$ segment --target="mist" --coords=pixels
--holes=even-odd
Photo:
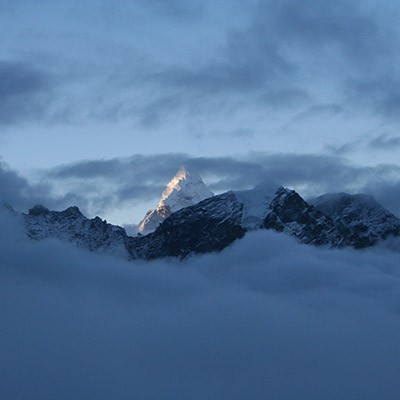
[[[221,253],[194,257],[182,262],[173,259],[151,262],[128,262],[87,252],[54,240],[38,242],[29,241],[14,220],[2,212],[0,216],[0,355],[1,399],[172,399],[397,399],[400,388],[400,283],[399,256],[394,242],[391,250],[383,247],[361,251],[324,249],[301,245],[284,235],[265,231],[251,232]]]

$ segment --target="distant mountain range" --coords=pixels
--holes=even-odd
[[[153,259],[165,257],[175,257],[184,258],[192,254],[220,251],[242,237],[249,231],[268,229],[295,237],[300,243],[335,248],[353,247],[358,249],[373,246],[391,236],[400,236],[400,219],[385,209],[370,196],[361,194],[352,195],[344,193],[328,194],[306,201],[296,191],[281,187],[271,191],[261,185],[251,190],[239,191],[230,191],[216,196],[208,189],[200,177],[194,172],[183,166],[168,184],[159,203],[154,210],[149,211],[139,225],[139,235],[135,237],[128,236],[123,228],[109,224],[99,218],[89,219],[82,214],[77,207],[70,207],[63,211],[51,211],[40,205],[33,207],[28,214],[21,214],[11,211],[23,226],[30,238],[37,240],[52,238],[70,242],[82,248],[130,259]]]

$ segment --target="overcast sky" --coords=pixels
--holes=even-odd
[[[156,203],[164,185],[182,162],[191,162],[214,191],[247,188],[265,179],[301,190],[310,196],[325,191],[370,191],[394,213],[400,206],[395,200],[400,192],[400,137],[398,130],[400,119],[400,35],[399,28],[400,6],[396,1],[308,0],[255,1],[145,0],[112,2],[107,0],[51,1],[0,0],[0,180],[9,182],[10,192],[4,185],[2,197],[20,207],[29,207],[29,197],[59,208],[75,203],[91,216],[97,214],[119,224],[138,222],[147,208]]]

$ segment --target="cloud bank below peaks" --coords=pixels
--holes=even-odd
[[[129,399],[136,396],[148,399],[176,399],[177,395],[193,399],[215,398],[224,399],[348,399],[352,398],[396,400],[399,390],[400,347],[397,334],[400,328],[400,277],[397,254],[383,249],[361,251],[334,251],[301,246],[282,235],[266,232],[254,232],[221,253],[199,257],[183,262],[160,261],[149,263],[129,263],[84,252],[57,241],[29,242],[5,215],[1,213],[0,238],[0,311],[3,328],[0,333],[1,398],[48,398],[69,399],[78,393],[87,399]]]

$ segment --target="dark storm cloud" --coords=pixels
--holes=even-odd
[[[48,171],[46,175],[51,178],[60,179],[72,179],[76,178],[80,179],[85,178],[91,179],[100,178],[112,178],[122,182],[130,181],[137,184],[149,182],[157,182],[164,179],[174,173],[177,168],[189,157],[184,154],[168,153],[170,154],[140,155],[135,155],[131,157],[123,158],[117,158],[109,160],[87,160],[71,164],[62,165]]]
[[[277,109],[305,109],[299,117],[321,117],[360,109],[386,116],[396,117],[400,102],[398,94],[400,75],[394,66],[398,64],[398,32],[394,17],[399,10],[391,3],[383,4],[349,1],[327,2],[322,0],[298,2],[293,0],[273,1],[264,0],[255,5],[246,27],[227,30],[224,43],[192,63],[172,62],[168,64],[159,62],[157,68],[151,67],[143,75],[142,84],[149,89],[140,107],[135,108],[141,123],[148,127],[157,126],[169,116],[179,111],[185,111],[189,117],[195,115],[206,115],[218,106],[219,113],[270,107]],[[332,87],[331,91],[326,92],[326,87]],[[126,76],[127,81],[133,78]]]
[[[51,76],[42,70],[29,63],[23,62],[0,60],[0,124],[9,124],[23,121],[40,119],[46,114],[49,98],[48,96],[52,86],[52,80]]]
[[[207,20],[200,16],[209,11],[205,2],[175,0],[167,3],[160,0],[140,1],[137,5],[124,7],[105,2],[95,2],[93,15],[75,4],[73,8],[78,20],[90,19],[84,27],[75,28],[86,55],[77,54],[78,61],[63,55],[63,66],[58,66],[60,78],[66,85],[57,85],[55,105],[58,111],[49,110],[44,99],[49,83],[47,67],[40,71],[27,64],[11,63],[0,68],[15,91],[7,94],[4,88],[0,94],[0,121],[15,122],[30,116],[49,119],[47,112],[56,120],[65,120],[69,118],[79,121],[86,119],[109,121],[135,119],[147,127],[159,126],[169,116],[179,114],[182,118],[208,114],[213,108],[230,114],[236,110],[263,109],[267,107],[305,109],[306,116],[311,114],[340,113],[343,109],[359,107],[395,117],[400,105],[398,93],[400,75],[395,67],[398,63],[398,32],[393,20],[397,9],[395,5],[340,0],[336,2],[283,0],[278,2],[266,0],[250,5],[251,9],[245,15],[250,17],[246,24],[242,19],[240,26],[220,33],[215,45],[211,44],[208,52],[196,54],[196,43],[185,44],[192,55],[191,60],[174,59],[173,52],[169,61],[157,56],[157,45],[153,54],[145,59],[131,48],[121,44],[107,47],[107,40],[88,39],[97,35],[95,27],[111,18],[108,27],[123,21],[125,27],[140,14],[139,9],[146,9],[144,20],[154,14],[166,17],[160,19],[160,26],[152,28],[155,35],[160,35],[160,53],[172,44],[163,42],[162,30],[167,28],[165,20],[172,18],[184,35],[185,23],[195,18],[200,19],[206,29]],[[71,93],[67,84],[72,78],[83,95]],[[325,82],[331,85],[336,93],[325,93]],[[47,56],[54,61],[61,57],[53,52]]]
[[[112,177],[116,175],[117,170],[121,168],[121,164],[120,160],[115,159],[113,160],[101,160],[85,161],[78,163],[73,164],[66,166],[62,166],[54,168],[53,170],[49,172],[49,176],[60,179],[67,178],[75,178],[73,177],[85,178],[108,177]]]
[[[399,8],[389,2],[385,4],[372,2],[368,4],[352,1],[343,1],[326,3],[325,1],[308,1],[300,3],[291,1],[276,2],[271,8],[271,3],[265,3],[265,11],[270,12],[273,31],[295,48],[309,56],[324,67],[323,75],[327,78],[336,80],[341,86],[345,101],[352,106],[365,106],[377,113],[387,117],[397,117],[400,106],[399,88],[400,84],[400,74],[395,66],[398,62],[398,40],[399,34],[396,23],[396,17],[399,13]],[[328,63],[324,64],[323,57],[327,58]]]
[[[8,167],[6,163],[0,163],[0,204],[8,204],[17,209],[25,211],[35,204],[42,204],[51,209],[62,209],[75,204],[85,213],[100,213],[122,205],[127,202],[136,204],[158,198],[161,194],[166,184],[176,172],[179,167],[186,162],[189,156],[181,154],[164,155],[144,156],[139,155],[124,159],[85,161],[55,168],[44,173],[40,184],[33,184]]]
[[[132,184],[122,185],[116,192],[116,197],[119,202],[126,200],[131,200],[135,199],[137,201],[141,200],[144,201],[153,199],[159,197],[162,192],[165,188],[165,184],[156,185],[157,183],[145,185],[136,185]]]
[[[308,0],[300,2],[289,0],[277,1],[260,1],[253,23],[253,28],[259,35],[270,37],[284,53],[292,63],[296,63],[299,69],[299,79],[310,74],[315,74],[316,79],[320,78],[324,80],[337,82],[343,94],[347,94],[349,81],[353,81],[355,77],[363,84],[370,84],[372,76],[378,76],[387,71],[387,66],[397,58],[396,46],[397,28],[391,20],[391,8],[389,2],[386,6],[381,4],[341,0],[333,2],[327,2],[323,0]],[[337,112],[342,108],[342,104],[338,104],[330,111]],[[316,89],[324,91],[323,83],[318,83]],[[318,107],[322,107],[324,103],[316,105],[318,111]],[[372,103],[379,100],[372,98]],[[316,98],[321,102],[322,98]]]
[[[231,105],[245,97],[247,106],[256,107],[274,106],[279,108],[304,106],[311,100],[317,104],[307,111],[317,113],[324,112],[339,113],[345,107],[371,107],[380,114],[395,116],[400,103],[398,94],[399,76],[391,66],[397,61],[398,33],[392,19],[390,6],[363,3],[352,1],[327,2],[322,0],[301,2],[290,0],[278,1],[260,1],[247,28],[228,32],[224,46],[208,59],[201,60],[192,66],[175,65],[170,67],[161,68],[158,73],[151,75],[147,78],[162,87],[165,97],[175,101],[171,102],[152,101],[149,105],[153,122],[177,108],[185,107],[202,99],[203,107],[219,101],[219,105]],[[327,107],[319,92],[324,91],[324,81],[334,83],[340,103]]]
[[[26,211],[36,204],[44,204],[48,207],[57,209],[70,206],[72,204],[79,204],[84,208],[87,204],[87,200],[84,195],[73,192],[68,192],[63,195],[57,196],[51,194],[52,190],[52,184],[43,182],[38,184],[33,184],[13,170],[8,167],[8,165],[0,160],[0,206],[5,205],[9,205],[18,210]]]
[[[284,235],[268,232],[253,232],[220,254],[196,257],[181,263],[162,261],[147,263],[131,263],[87,253],[57,241],[28,242],[3,212],[0,216],[0,313],[2,320],[0,335],[1,398],[70,399],[79,396],[88,400],[144,398],[169,400],[178,398],[235,400],[247,398],[257,400],[273,399],[328,400],[361,398],[365,400],[397,400],[399,391],[400,349],[398,335],[400,324],[398,253],[380,249],[361,251],[318,249],[298,244]]]
[[[400,148],[400,137],[398,136],[393,136],[386,134],[381,134],[375,138],[370,141],[368,145],[373,149],[377,148],[383,150],[396,150]]]
[[[386,5],[343,0],[328,3],[322,0],[299,2],[291,0],[277,2],[264,0],[258,3],[250,13],[250,19],[245,27],[227,30],[225,42],[216,49],[210,46],[210,52],[192,63],[175,61],[169,63],[157,62],[141,72],[140,80],[136,72],[122,71],[113,74],[122,82],[121,91],[125,93],[119,104],[119,119],[135,113],[145,127],[159,126],[168,117],[179,111],[185,111],[185,116],[206,115],[217,106],[220,113],[236,110],[258,109],[267,107],[305,109],[299,116],[304,118],[313,116],[334,115],[359,107],[373,109],[381,114],[395,115],[398,108],[398,73],[391,66],[396,64],[397,54],[398,33],[392,19],[391,4]],[[143,88],[145,94],[139,103],[134,105],[129,92],[139,86]],[[334,87],[335,93],[325,94],[325,82]],[[162,2],[150,2],[148,7],[158,7]]]
[[[400,73],[391,66],[399,61],[389,54],[386,58],[388,67],[382,67],[365,76],[361,75],[349,80],[347,90],[350,100],[369,107],[376,113],[392,118],[397,119],[400,109],[400,97],[399,93],[400,85]]]
[[[194,92],[206,95],[213,95],[223,93],[259,92],[260,88],[264,88],[271,87],[272,92],[277,80],[281,82],[281,75],[286,76],[290,73],[294,73],[295,68],[280,56],[273,44],[268,42],[264,43],[252,43],[246,36],[236,35],[232,35],[225,50],[225,57],[219,61],[214,62],[199,69],[190,70],[183,68],[172,68],[161,73],[153,78],[158,79],[161,84],[171,85],[172,87],[192,89]],[[264,47],[264,52],[260,52],[260,47]],[[276,90],[281,89],[278,86]]]
[[[25,207],[32,204],[31,202],[36,202],[42,198],[46,192],[46,186],[32,186],[28,181],[28,180],[20,176],[14,171],[10,169],[7,165],[0,160],[0,204],[8,204],[14,207]]]
[[[149,127],[159,126],[167,117],[185,110],[187,116],[206,115],[217,107],[220,112],[231,113],[235,110],[260,109],[271,107],[278,109],[305,109],[303,117],[312,116],[332,115],[359,108],[395,118],[400,104],[398,93],[400,76],[395,66],[398,62],[398,33],[394,18],[398,8],[392,4],[363,3],[352,1],[327,2],[323,0],[298,2],[293,0],[273,1],[266,0],[258,2],[250,14],[250,19],[244,27],[227,30],[224,42],[216,49],[210,46],[210,52],[197,59],[192,63],[176,61],[149,64],[147,70],[141,72],[140,80],[136,72],[118,71],[119,79],[125,83],[120,103],[120,117],[136,114],[143,125]],[[132,105],[129,92],[139,85],[145,92],[139,104]],[[326,84],[334,87],[333,93],[324,94]],[[149,7],[158,7],[162,2],[150,2]],[[189,3],[189,8],[196,10],[196,4]]]
[[[291,45],[295,44],[319,51],[333,44],[344,55],[357,64],[362,60],[369,60],[370,54],[379,54],[387,48],[381,38],[379,15],[375,10],[368,11],[367,5],[356,1],[341,0],[333,2],[327,2],[323,0],[305,0],[300,3],[292,0],[284,0],[279,2],[267,1],[260,1],[254,22],[259,28],[260,33],[272,33],[278,39]]]
[[[204,176],[214,176],[218,178],[220,187],[226,188],[219,180],[225,181],[230,178],[227,183],[233,183],[236,179],[241,187],[245,183],[243,178],[247,175],[250,179],[247,184],[257,183],[261,175],[262,166],[246,161],[239,161],[229,157],[214,158],[200,157],[193,157],[186,154],[172,153],[145,156],[137,155],[127,158],[98,161],[84,161],[69,165],[60,166],[48,171],[43,171],[46,179],[57,181],[77,181],[79,185],[82,180],[96,180],[105,181],[112,185],[113,182],[118,184],[118,193],[122,196],[118,200],[130,199],[132,194],[148,199],[148,195],[161,190],[176,172],[180,166],[184,164],[192,167]],[[142,187],[142,191],[137,189]]]
[[[199,91],[209,93],[228,92],[257,92],[276,87],[276,92],[283,90],[286,81],[287,89],[293,89],[292,84],[302,67],[297,63],[292,55],[284,51],[288,48],[299,50],[302,56],[315,58],[321,56],[327,46],[336,45],[335,51],[340,52],[357,64],[361,61],[369,58],[372,53],[376,54],[383,51],[375,16],[364,12],[356,2],[342,1],[328,4],[323,0],[299,2],[286,0],[281,2],[260,1],[254,12],[253,18],[247,30],[231,32],[228,36],[220,61],[212,62],[191,71],[183,69],[172,70],[161,77],[166,81],[177,86],[198,88]]]
[[[223,158],[196,158],[188,159],[187,163],[195,168],[206,178],[210,176],[216,176],[220,179],[214,181],[210,186],[213,190],[220,191],[234,189],[243,189],[252,187],[258,184],[267,182],[274,186],[282,186],[302,188],[305,193],[317,192],[322,193],[332,191],[353,191],[361,188],[365,188],[370,184],[375,184],[380,181],[388,183],[400,178],[400,168],[395,165],[382,165],[374,167],[364,167],[350,163],[347,159],[333,156],[305,154],[275,154],[253,153],[241,159],[227,157]]]
[[[258,26],[251,26],[247,31],[233,31],[228,34],[224,47],[208,61],[202,60],[192,67],[186,67],[178,65],[161,69],[158,73],[149,75],[148,79],[160,85],[166,92],[185,99],[185,103],[191,104],[197,101],[199,96],[211,103],[215,101],[220,102],[221,98],[226,100],[229,96],[246,97],[247,101],[279,106],[301,100],[307,95],[292,81],[298,70],[296,65],[280,53],[279,44],[270,39],[270,35],[266,35],[259,31]]]
[[[140,204],[150,200],[159,198],[167,183],[177,171],[180,165],[185,164],[189,157],[184,154],[151,155],[150,156],[137,155],[126,158],[119,158],[108,160],[89,160],[71,164],[63,165],[47,171],[43,171],[42,177],[44,182],[53,187],[65,187],[65,196],[79,193],[76,204],[85,211],[89,209],[94,210],[95,214],[100,214],[105,211],[127,204]]]
[[[334,156],[344,156],[350,153],[355,150],[360,146],[363,146],[364,144],[362,140],[354,140],[356,141],[351,141],[343,144],[339,146],[330,145],[325,147],[326,151]]]
[[[397,151],[400,146],[400,137],[393,133],[378,133],[374,130],[362,133],[357,139],[350,141],[339,146],[326,146],[327,152],[333,155],[338,156],[343,156],[347,154],[357,150],[364,149],[370,152],[390,152]]]

